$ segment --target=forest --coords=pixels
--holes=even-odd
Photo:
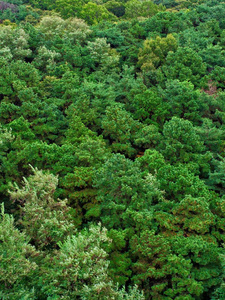
[[[225,300],[225,48],[225,2],[217,0],[9,0],[0,1],[0,299],[5,300],[188,300]]]

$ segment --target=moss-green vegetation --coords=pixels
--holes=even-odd
[[[101,300],[224,300],[225,182],[225,5],[222,1],[126,0],[43,0],[6,0],[0,2],[0,195],[2,206],[0,221],[0,298],[12,300],[32,299],[45,300],[68,299]]]

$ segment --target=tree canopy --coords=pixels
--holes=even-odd
[[[177,300],[224,300],[225,186],[225,24],[224,19],[225,5],[222,1],[138,0],[5,0],[0,2],[0,194],[1,204],[0,227],[0,299],[51,299]]]

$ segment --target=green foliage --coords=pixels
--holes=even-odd
[[[211,188],[214,189],[223,195],[224,193],[224,172],[225,162],[223,157],[218,157],[218,159],[214,159],[213,161],[214,167],[214,172],[212,172],[210,173],[208,183]]]
[[[155,178],[151,174],[140,176],[140,172],[139,165],[119,154],[111,156],[113,157],[108,160],[101,170],[96,174],[95,185],[99,191],[99,199],[101,202],[101,213],[103,224],[109,228],[120,229],[118,228],[127,229],[130,235],[137,230],[140,230],[146,226],[151,226],[152,215],[151,204],[160,202],[162,198],[162,193],[158,188],[158,184]]]
[[[125,152],[130,156],[136,153],[131,144],[132,137],[139,126],[138,122],[135,121],[127,111],[123,109],[123,105],[117,105],[119,104],[107,107],[105,118],[103,118],[102,123],[103,132],[104,136],[109,136],[112,141],[112,150],[116,152]]]
[[[35,100],[37,100],[35,93],[36,92],[34,86],[36,86],[40,78],[38,72],[31,64],[19,61],[14,61],[9,64],[5,64],[1,69],[2,70],[0,80],[2,82],[0,91],[1,103],[0,107],[1,115],[1,122],[8,122],[20,116],[22,110],[25,116],[30,113],[32,117],[32,106],[26,111],[27,106],[27,102],[30,102],[34,105]]]
[[[51,256],[45,258],[49,270],[47,273],[43,272],[43,276],[39,280],[42,290],[50,299],[54,299],[54,297],[62,295],[68,299],[80,297],[87,298],[91,295],[95,297],[95,299],[108,299],[108,294],[112,288],[112,284],[107,275],[108,262],[107,261],[107,253],[102,248],[102,244],[109,241],[106,234],[106,229],[101,229],[100,226],[97,227],[92,226],[88,235],[87,231],[76,236],[71,236],[66,239],[64,243],[60,243],[60,251],[53,258],[53,262]]]
[[[165,190],[166,198],[172,200],[179,201],[183,199],[185,195],[190,195],[196,197],[199,195],[206,197],[208,199],[210,198],[210,194],[207,187],[204,182],[199,179],[200,178],[192,173],[196,170],[189,170],[195,167],[191,165],[176,164],[176,166],[168,165],[163,166],[163,165],[159,168],[157,173],[157,177],[160,183],[160,189]]]
[[[107,253],[103,248],[103,244],[111,242],[107,236],[107,230],[99,225],[95,226],[92,225],[89,230],[85,230],[76,236],[73,235],[67,238],[63,243],[59,243],[60,251],[56,252],[54,257],[50,256],[46,256],[45,260],[45,264],[42,270],[42,276],[38,278],[38,284],[41,288],[41,294],[48,296],[48,299],[72,299],[70,298],[79,299],[118,299],[136,299],[140,300],[144,299],[143,295],[136,289],[138,288],[131,289],[129,294],[124,291],[126,290],[118,290],[113,283],[107,273],[109,262],[107,259]]]
[[[205,118],[203,118],[202,121],[202,125],[196,128],[198,134],[206,146],[208,150],[214,153],[221,153],[222,149],[223,149],[224,131],[220,128],[217,127],[215,123],[213,123],[211,119]]]
[[[111,13],[103,6],[97,5],[98,4],[91,2],[89,2],[82,7],[81,16],[89,25],[94,25],[104,20],[116,21],[116,16]]]
[[[177,47],[177,42],[175,38],[174,38],[172,34],[168,34],[166,38],[162,38],[158,36],[154,39],[150,39],[145,40],[143,49],[140,50],[139,57],[139,64],[141,67],[142,71],[154,70],[165,63],[165,60],[169,52],[173,52],[176,51]]]
[[[22,226],[25,232],[32,240],[36,247],[40,249],[56,247],[58,242],[63,240],[68,235],[74,232],[74,227],[66,205],[66,201],[54,201],[54,193],[58,183],[57,177],[50,174],[44,174],[36,169],[33,169],[34,175],[30,176],[28,180],[24,179],[23,188],[19,188],[16,184],[10,191],[11,200],[19,202],[21,209],[21,219],[19,222]]]
[[[200,51],[206,48],[213,43],[215,38],[214,36],[210,36],[209,32],[206,30],[196,30],[193,28],[188,28],[180,33],[179,36],[179,45],[183,47],[188,43],[190,48],[191,48],[197,52],[200,50]]]
[[[171,247],[167,239],[160,235],[155,235],[154,232],[146,231],[142,233],[140,237],[134,236],[131,243],[131,247],[134,249],[134,253],[139,257],[141,257],[133,267],[139,274],[133,277],[134,282],[143,283],[147,292],[147,297],[155,299],[162,297],[166,299],[173,297],[179,298],[179,296],[187,297],[189,294],[189,299],[193,299],[192,294],[199,296],[202,290],[199,284],[193,279],[187,279],[191,269],[191,262],[177,255],[171,251]],[[173,279],[169,283],[169,278]],[[174,278],[173,274],[177,274]]]
[[[160,12],[151,18],[145,20],[143,23],[146,33],[147,36],[152,34],[153,33],[157,33],[157,35],[161,34],[164,36],[170,33],[179,33],[186,29],[191,30],[190,23],[191,23],[187,16],[186,12],[181,11],[174,13],[171,11],[163,11],[165,12]],[[166,2],[164,5],[166,6]]]
[[[138,0],[129,0],[125,5],[125,17],[127,18],[146,17],[148,18],[151,17],[156,14],[160,11],[164,11],[165,9],[166,8],[162,5],[156,6],[152,1],[146,0],[142,1]]]
[[[42,0],[14,0],[0,3],[0,196],[7,212],[13,213],[18,229],[13,225],[13,218],[3,213],[0,219],[0,299],[145,299],[207,299],[222,300],[224,296],[223,244],[225,243],[224,148],[225,109],[224,22],[225,4],[220,1],[197,1],[101,0]],[[106,228],[96,225],[101,221]],[[137,284],[130,288],[128,284]]]
[[[189,237],[190,236],[196,236],[200,235],[210,242],[214,242],[214,240],[209,234],[214,228],[216,218],[210,210],[209,205],[209,198],[205,197],[199,198],[193,197],[187,194],[185,197],[183,194],[183,199],[177,204],[173,206],[169,213],[165,211],[163,212],[156,212],[155,217],[159,225],[161,230],[169,235],[174,233]]]
[[[34,256],[38,255],[38,253],[33,246],[28,244],[29,240],[25,233],[21,233],[18,229],[15,228],[13,216],[4,213],[4,208],[3,203],[1,207],[0,226],[0,262],[1,266],[0,271],[0,297],[3,299],[30,299],[28,298],[36,299],[34,296],[34,290],[32,290],[32,286],[30,287],[27,286],[32,277],[37,266],[33,259]]]
[[[135,255],[139,258],[133,267],[138,274],[133,277],[133,281],[137,283],[141,283],[147,293],[147,297],[155,299],[164,297],[164,299],[195,299],[207,293],[213,285],[217,285],[220,281],[221,268],[218,254],[218,250],[214,244],[206,242],[202,239],[198,237],[185,237],[181,236],[169,238],[161,234],[156,235],[153,231],[145,231],[139,236],[134,236],[131,242],[131,246]]]
[[[207,65],[207,68],[210,69],[215,67],[216,66],[225,67],[224,61],[223,58],[225,53],[223,49],[218,45],[212,46],[214,45],[208,45],[206,49],[203,49],[200,53],[201,56],[203,60]]]
[[[110,69],[110,70],[118,64],[119,60],[119,56],[115,50],[111,49],[110,48],[110,44],[107,44],[107,43],[106,39],[102,38],[98,38],[93,42],[88,42],[88,47],[87,47],[90,52],[92,58],[95,62],[96,65],[101,67],[101,69]]]
[[[112,1],[108,1],[105,3],[105,7],[109,10],[108,11],[114,14],[115,16],[120,17],[124,15],[125,13],[125,8],[124,4],[120,1],[110,0]]]
[[[160,168],[165,166],[165,160],[163,156],[163,155],[156,150],[147,149],[144,153],[144,155],[137,158],[137,160],[140,165],[141,170],[152,174],[154,175],[158,173],[158,171]]]
[[[163,124],[168,113],[167,106],[166,104],[160,96],[159,93],[155,87],[153,87],[141,93],[140,92],[135,93],[134,98],[132,101],[133,108],[134,112],[134,117],[138,119],[140,121],[144,123],[149,124],[161,125]]]
[[[80,15],[82,8],[86,1],[80,0],[70,0],[65,2],[64,0],[56,0],[53,6],[53,7],[56,11],[60,12],[61,16],[64,18],[74,17],[75,16],[80,17]]]
[[[201,120],[201,116],[208,108],[207,103],[203,103],[204,99],[201,98],[201,93],[194,89],[194,85],[187,81],[180,82],[179,80],[169,80],[165,83],[166,87],[165,89],[159,89],[159,93],[162,98],[162,103],[166,102],[167,103],[166,107],[169,115],[171,116],[175,116],[192,121],[194,124],[198,124]]]
[[[14,58],[15,60],[19,59],[23,59],[24,57],[28,57],[31,55],[31,51],[28,47],[28,36],[22,28],[13,28],[15,27],[8,25],[10,26],[0,26],[0,43],[1,51],[6,54],[7,52],[7,57]]]
[[[223,271],[222,278],[223,280],[220,286],[216,289],[214,294],[213,295],[211,299],[214,300],[220,300],[224,298],[225,294],[225,289],[224,278],[224,274],[225,260],[224,253],[221,255],[223,267]]]
[[[39,24],[38,28],[41,32],[45,34],[45,38],[47,39],[51,39],[56,36],[58,36],[71,42],[72,43],[79,43],[84,41],[88,38],[87,37],[91,32],[88,25],[81,19],[73,18],[67,19],[65,20],[58,16],[44,16],[41,20]]]
[[[162,68],[164,75],[167,79],[177,79],[181,81],[188,81],[192,82],[195,86],[200,87],[204,84],[204,76],[206,73],[206,65],[200,55],[190,48],[187,47],[183,48],[179,47],[176,52],[169,52],[168,56],[167,56],[165,64]]]
[[[0,125],[0,191],[1,195],[5,193],[6,192],[8,188],[8,184],[11,179],[11,178],[7,173],[7,154],[11,151],[13,142],[14,142],[15,138],[12,133],[12,130],[10,129],[5,128]],[[8,212],[10,205],[10,204],[8,200],[8,196],[6,199],[3,195],[1,198],[1,202],[5,203],[5,207]]]
[[[203,168],[207,168],[208,161],[213,157],[210,153],[204,152],[205,147],[199,136],[195,130],[194,127],[190,121],[175,117],[173,117],[170,121],[165,123],[163,130],[163,134],[162,143],[160,146],[161,151],[164,156],[169,162],[173,164],[182,163],[189,163],[191,162],[196,163]]]

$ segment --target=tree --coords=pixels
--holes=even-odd
[[[163,197],[155,177],[148,173],[142,173],[139,167],[139,163],[135,163],[119,154],[116,154],[111,157],[96,174],[95,180],[94,184],[98,191],[98,197],[100,212],[100,217],[103,223],[109,230],[109,235],[113,240],[112,245],[109,250],[111,263],[110,268],[110,273],[116,281],[123,285],[130,277],[132,265],[132,256],[130,252],[129,242],[134,234],[152,226],[153,210],[153,204],[161,202]]]
[[[27,141],[32,142],[35,140],[35,135],[32,131],[30,125],[30,123],[22,116],[7,124],[7,128],[9,128],[12,133],[17,139],[17,141],[15,141],[15,144],[19,143],[19,140]]]
[[[160,11],[164,11],[166,8],[162,5],[161,4],[159,5],[154,4],[152,1],[146,0],[141,1],[139,0],[129,0],[125,5],[125,16],[126,18],[145,17],[149,18],[156,14]]]
[[[110,152],[104,140],[86,127],[85,127],[78,116],[72,116],[70,124],[66,134],[66,138],[64,143],[64,147],[66,146],[73,147],[75,150],[74,157],[76,162],[75,166],[66,172],[60,179],[60,185],[64,190],[64,194],[69,200],[71,206],[76,209],[76,213],[77,219],[87,218],[89,220],[93,217],[99,217],[99,206],[96,197],[97,192],[93,185],[95,170],[100,168],[105,161],[110,156]],[[66,160],[62,161],[62,169]]]
[[[221,252],[220,248],[213,242],[207,241],[201,236],[192,236],[188,237],[180,236],[171,239],[171,243],[173,251],[178,255],[182,255],[186,260],[190,260],[192,265],[191,274],[191,279],[197,282],[196,283],[191,290],[189,291],[195,295],[202,295],[203,299],[205,297],[211,296],[212,292],[221,282],[221,273],[222,273],[220,252]]]
[[[28,47],[28,39],[29,37],[27,33],[21,28],[15,28],[11,26],[0,26],[0,47],[6,50],[6,49],[10,49],[10,51],[12,55],[15,60],[22,59],[25,57],[30,57],[31,53],[31,51]]]
[[[165,160],[162,154],[156,150],[154,149],[147,149],[144,153],[144,155],[140,157],[137,158],[138,163],[140,164],[140,168],[142,172],[149,173],[155,175],[158,173],[159,169],[165,166],[166,164]]]
[[[213,69],[210,73],[208,77],[209,79],[209,83],[213,83],[212,87],[214,87],[214,93],[216,92],[215,87],[218,88],[224,88],[225,74],[225,68],[217,65]]]
[[[107,107],[105,116],[102,120],[102,127],[104,136],[109,136],[112,141],[112,150],[116,152],[126,153],[128,156],[132,156],[135,152],[135,150],[132,146],[131,141],[132,143],[134,133],[141,126],[138,122],[132,118],[131,114],[124,109],[124,105],[120,104],[115,104]]]
[[[165,78],[170,79],[177,79],[181,81],[189,81],[193,83],[197,87],[201,87],[204,83],[204,76],[206,73],[206,65],[203,61],[200,55],[190,48],[186,47],[185,48],[179,47],[176,52],[170,51],[166,59],[165,64],[162,68]]]
[[[145,39],[143,49],[140,50],[138,59],[138,63],[143,71],[155,70],[159,67],[164,64],[167,56],[170,52],[172,53],[176,51],[178,46],[176,40],[172,34],[168,34],[165,38],[160,38],[162,37],[158,36],[154,39]]]
[[[225,277],[224,279],[225,273],[225,256],[224,251],[222,255],[221,255],[223,267],[223,271],[222,278],[223,280],[221,284],[215,291],[211,299],[214,300],[222,300],[225,296],[225,285],[224,281]]]
[[[197,52],[200,52],[200,54],[202,50],[205,49],[214,42],[215,38],[214,36],[210,36],[210,33],[206,30],[197,30],[193,27],[189,27],[189,28],[179,33],[179,44],[181,47],[185,47],[188,44],[190,48]]]
[[[194,172],[198,172],[198,168],[202,173],[208,173],[209,169],[209,162],[212,158],[212,154],[208,152],[204,152],[205,147],[199,136],[196,132],[194,127],[190,121],[175,117],[173,117],[170,121],[165,123],[163,130],[163,137],[161,145],[159,147],[160,151],[164,156],[171,164],[188,163],[194,163],[197,168]]]
[[[181,11],[175,13],[171,11],[165,10],[167,11],[159,12],[155,15],[154,16],[143,21],[143,24],[145,31],[146,36],[151,36],[151,33],[157,33],[157,35],[162,34],[162,36],[165,36],[170,33],[180,33],[184,30],[186,29],[190,29],[190,22],[189,18],[185,12]],[[163,5],[167,6],[165,2],[166,1],[163,1]],[[155,0],[154,3],[158,4]]]
[[[154,148],[159,142],[161,138],[161,134],[160,134],[158,129],[157,126],[153,125],[147,125],[145,126],[140,126],[141,128],[139,129],[135,135],[134,140],[134,144],[138,146],[140,150],[148,149],[150,148]]]
[[[76,18],[70,18],[65,20],[58,16],[44,16],[41,20],[37,29],[41,32],[45,34],[45,38],[48,39],[52,40],[55,36],[58,36],[74,44],[81,43],[83,43],[87,38],[91,32],[88,25],[84,22],[84,20]]]
[[[21,209],[20,221],[19,222],[22,226],[26,234],[29,235],[36,247],[40,249],[51,248],[57,247],[57,243],[64,240],[66,236],[74,232],[75,229],[71,217],[69,213],[69,209],[66,204],[66,201],[54,201],[54,193],[58,183],[57,177],[50,174],[43,174],[43,172],[33,168],[34,175],[29,176],[28,180],[24,179],[23,188],[20,188],[16,185],[10,189],[10,196],[13,201],[17,201],[20,205]]]
[[[88,45],[87,47],[90,52],[92,58],[97,67],[98,66],[99,66],[104,70],[110,69],[112,72],[112,68],[115,68],[118,64],[119,60],[119,56],[116,50],[110,48],[110,44],[108,44],[106,39],[104,38],[98,38],[93,42],[88,41]]]
[[[0,224],[0,262],[1,266],[0,271],[0,297],[3,299],[36,299],[34,295],[34,290],[30,284],[32,278],[37,267],[37,266],[33,259],[36,255],[39,255],[34,246],[28,245],[29,237],[25,233],[21,233],[14,225],[14,217],[4,213],[4,208],[3,203],[1,207]]]
[[[89,2],[83,6],[80,14],[83,19],[90,25],[95,25],[104,20],[107,20],[116,21],[116,16],[109,12],[105,7],[92,2]]]
[[[83,6],[86,2],[87,1],[79,0],[70,0],[65,2],[64,0],[56,0],[53,6],[56,11],[60,12],[61,16],[66,19],[70,17],[74,17],[75,16],[79,18],[80,16],[81,18],[81,11]]]
[[[210,118],[202,118],[202,122],[201,126],[196,127],[196,130],[202,141],[204,141],[205,147],[206,145],[207,150],[216,154],[220,154],[223,150],[224,142],[223,144],[224,138],[224,134],[225,134],[222,128],[218,128],[215,121],[214,123]]]
[[[207,69],[210,70],[217,66],[221,67],[225,67],[225,64],[223,59],[225,52],[219,45],[214,45],[210,44],[205,48],[200,51],[199,54],[207,65]]]
[[[133,266],[134,275],[132,279],[136,283],[140,284],[145,289],[147,298],[158,299],[162,298],[167,299],[183,299],[192,300],[210,295],[212,290],[221,282],[220,273],[221,275],[221,264],[219,256],[219,248],[213,243],[204,241],[200,236],[185,237],[181,235],[167,237],[167,234],[157,234],[153,231],[143,231],[140,236],[136,235],[131,239],[131,245],[134,255],[136,255],[137,261]]]
[[[155,124],[156,126],[160,125],[162,126],[168,113],[168,106],[163,100],[163,99],[160,94],[155,87],[154,87],[142,92],[136,92],[132,100],[132,110],[134,110],[134,117],[138,119],[139,121],[144,123],[147,124]]]
[[[84,299],[88,299],[92,298],[97,300],[110,299],[120,300],[125,299],[131,299],[144,300],[143,294],[138,291],[136,287],[130,289],[130,293],[126,293],[125,290],[118,290],[108,275],[108,270],[109,262],[107,259],[107,254],[103,247],[105,244],[110,242],[110,240],[107,236],[107,230],[99,225],[97,226],[92,225],[88,230],[84,230],[77,235],[73,235],[67,238],[63,243],[59,243],[60,249],[54,256],[46,256],[44,265],[41,271],[41,276],[37,279],[40,290],[40,295],[48,296],[49,299],[74,299],[79,298]]]
[[[201,120],[201,116],[208,108],[207,102],[201,98],[201,92],[194,90],[194,86],[191,82],[185,81],[181,82],[175,79],[176,80],[169,80],[165,82],[165,89],[161,89],[159,86],[159,96],[163,99],[161,100],[164,104],[167,110],[167,119],[169,118],[168,116],[174,116],[189,120],[193,122],[194,124],[198,125]]]
[[[50,73],[55,69],[57,59],[59,59],[61,55],[58,52],[47,49],[45,46],[41,46],[38,50],[38,54],[33,61],[33,65],[38,69],[39,69],[43,72]]]
[[[224,195],[225,180],[224,176],[225,160],[223,157],[219,156],[218,155],[217,159],[213,159],[212,163],[214,167],[214,171],[213,169],[209,174],[209,177],[207,181],[208,184],[210,188],[218,192],[219,194]]]
[[[19,111],[22,104],[22,100],[28,100],[27,97],[31,103],[35,99],[36,101],[37,97],[35,94],[35,88],[40,80],[40,76],[37,69],[29,63],[26,63],[22,61],[16,61],[16,60],[7,65],[7,63],[2,66],[1,70],[0,80],[1,84],[0,93],[1,105],[0,109],[2,109],[1,115],[0,117],[2,121],[15,119],[16,115],[12,116],[12,111]]]
[[[158,184],[154,176],[150,175],[150,174],[142,176],[138,163],[133,162],[120,154],[116,154],[111,157],[96,174],[95,185],[98,190],[98,197],[101,204],[101,218],[104,225],[109,229],[122,229],[127,231],[128,236],[132,236],[134,232],[142,230],[143,228],[151,226],[152,212],[152,204],[160,202],[162,198],[162,193],[158,188]]]
[[[211,199],[205,194],[203,198],[200,192],[198,195],[194,197],[187,194],[182,197],[178,203],[171,205],[171,208],[169,209],[165,206],[162,210],[155,213],[155,217],[161,231],[168,235],[178,234],[179,235],[181,234],[186,237],[193,236],[200,236],[209,242],[215,242],[210,233],[214,230],[216,223],[216,217],[210,209]]]
[[[194,175],[195,170],[195,166],[189,165],[179,164],[173,165],[167,164],[169,165],[162,166],[158,170],[156,176],[160,185],[160,189],[165,191],[165,197],[171,201],[181,201],[186,195],[190,195],[194,197],[198,197],[201,196],[207,199],[211,199],[212,196],[209,191],[207,187],[202,180],[200,180],[198,176]]]
[[[1,125],[0,128],[0,175],[0,191],[2,192],[6,190],[7,188],[8,179],[5,172],[5,167],[4,163],[6,162],[7,153],[11,150],[12,144],[12,143],[15,138],[12,133],[12,131],[11,129],[3,128]]]
[[[105,6],[109,12],[113,13],[115,16],[120,17],[124,15],[125,13],[125,6],[121,1],[111,0],[112,1],[107,1],[105,4]]]

